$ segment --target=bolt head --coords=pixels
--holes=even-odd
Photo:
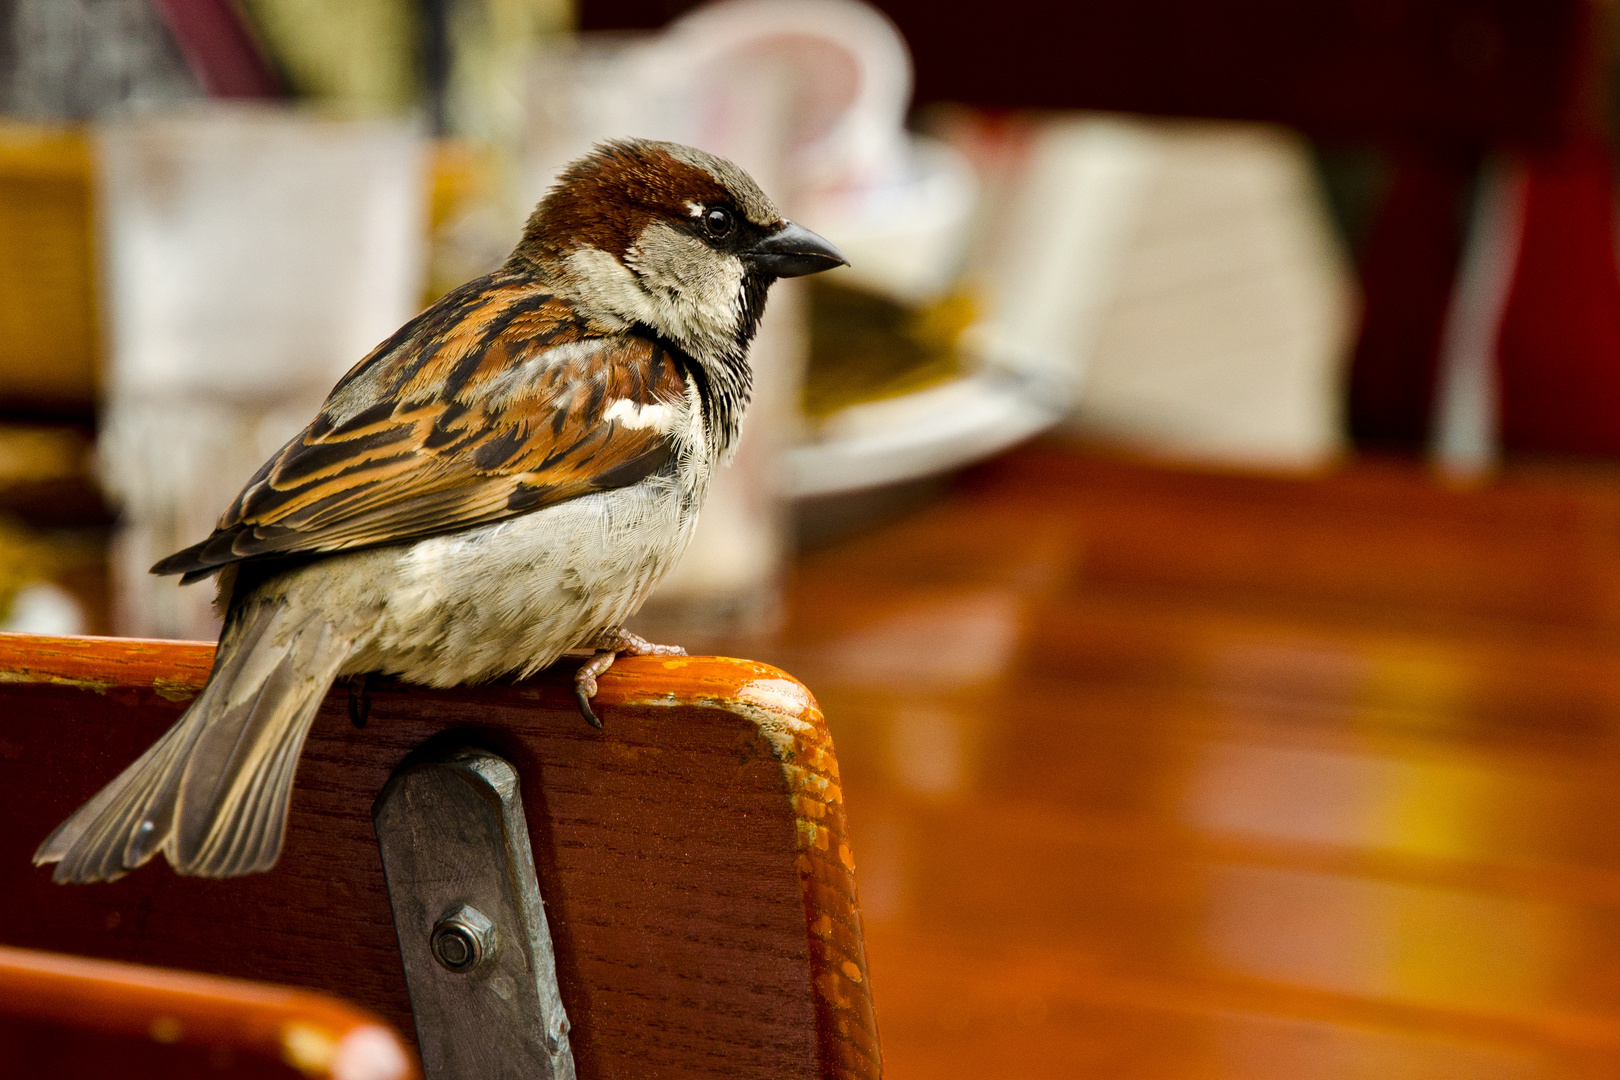
[[[436,961],[447,970],[459,974],[467,973],[487,962],[495,953],[497,940],[496,925],[485,915],[469,905],[459,905],[436,921],[430,935],[430,949]]]

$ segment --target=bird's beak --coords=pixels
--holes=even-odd
[[[817,273],[848,264],[847,259],[826,239],[788,220],[780,229],[761,241],[748,251],[757,267],[765,273],[778,278],[796,277]]]

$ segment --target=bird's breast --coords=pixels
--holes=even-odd
[[[676,564],[691,537],[714,464],[696,399],[690,388],[685,402],[622,409],[617,421],[655,423],[669,434],[675,451],[664,469],[628,486],[588,494],[492,524],[389,546],[329,556],[283,577],[289,601],[334,610],[378,610],[374,627],[358,644],[344,672],[381,671],[427,685],[444,686],[539,670],[604,627],[619,625],[632,616],[658,581]]]
[[[624,488],[589,495],[491,526],[417,542],[403,549],[384,574],[393,581],[385,613],[367,650],[383,669],[431,685],[453,685],[511,672],[529,673],[545,666],[605,626],[620,624],[637,610],[653,586],[672,567],[689,540],[696,515],[677,478],[665,474]]]

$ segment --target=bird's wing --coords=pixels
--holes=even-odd
[[[671,354],[648,337],[594,334],[568,305],[520,279],[491,276],[453,292],[386,341],[340,382],[313,423],[259,469],[207,540],[159,562],[152,572],[199,577],[227,564],[255,557],[348,550],[452,531],[523,514],[582,494],[631,484],[662,468],[675,452],[669,423],[685,400],[685,378]]]

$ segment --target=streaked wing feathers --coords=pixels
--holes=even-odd
[[[259,470],[205,541],[161,561],[152,571],[200,577],[231,562],[260,556],[337,551],[381,544],[498,521],[584,494],[634,483],[664,466],[675,453],[663,420],[684,401],[685,380],[674,360],[657,342],[638,336],[593,334],[566,304],[524,280],[493,275],[452,292],[380,346],[341,381],[314,422]]]

